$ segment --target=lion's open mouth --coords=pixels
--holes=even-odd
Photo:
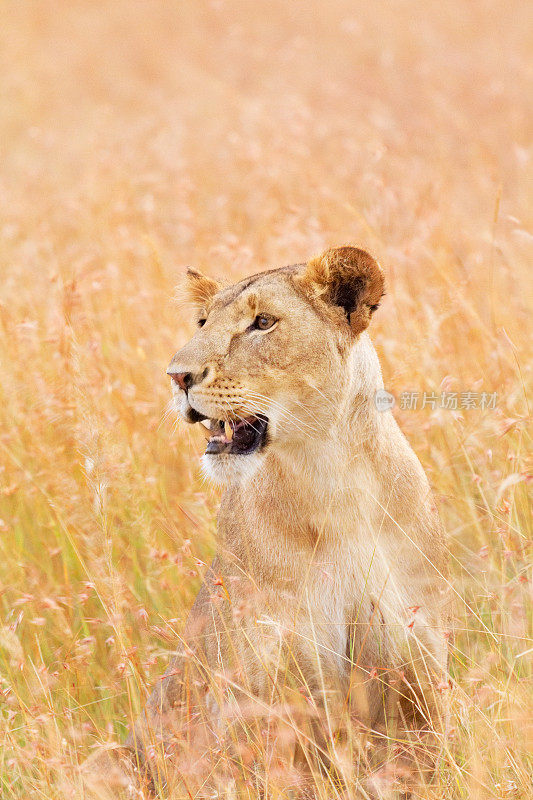
[[[235,455],[248,455],[263,447],[266,441],[268,422],[267,418],[260,415],[232,421],[226,423],[222,420],[207,419],[202,421],[208,443],[205,453],[211,455],[216,455],[224,453]]]

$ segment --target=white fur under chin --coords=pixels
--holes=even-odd
[[[247,455],[213,454],[204,454],[201,458],[201,469],[203,476],[219,485],[223,486],[238,482],[243,482],[252,478],[254,474],[258,471],[264,459],[264,454],[255,452]]]

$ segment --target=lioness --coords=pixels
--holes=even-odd
[[[380,740],[406,746],[418,742],[425,755],[432,750],[421,732],[442,729],[441,695],[447,667],[447,610],[446,549],[435,505],[423,469],[390,412],[378,411],[374,398],[383,385],[378,358],[366,330],[384,292],[384,278],[378,263],[365,251],[349,246],[331,249],[308,262],[263,272],[226,287],[190,268],[187,274],[188,292],[197,312],[197,330],[191,341],[175,354],[168,369],[176,406],[183,421],[208,427],[208,444],[201,462],[206,475],[225,486],[218,518],[220,546],[190,615],[180,652],[149,700],[145,714],[129,740],[138,751],[158,742],[189,742],[180,752],[184,758],[195,740],[187,739],[187,726],[203,720],[220,745],[221,731],[240,705],[261,715],[269,708],[286,709],[304,695],[311,710],[313,737],[292,717],[294,736],[278,736],[280,750],[289,742],[294,753],[302,753],[313,738],[316,754],[327,770],[340,720],[347,710],[361,732],[374,731]],[[387,757],[398,760],[398,746]]]

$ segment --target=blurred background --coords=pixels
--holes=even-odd
[[[97,745],[119,741],[169,659],[214,547],[217,492],[202,483],[197,472],[203,437],[174,423],[164,368],[192,330],[190,314],[172,299],[186,264],[235,280],[262,269],[306,260],[327,246],[354,243],[376,255],[386,272],[389,289],[371,328],[389,390],[399,399],[394,412],[429,474],[449,537],[456,602],[456,634],[452,658],[452,726],[439,797],[530,797],[532,728],[531,460],[532,187],[533,5],[517,0],[346,2],[150,1],[7,2],[2,7],[0,62],[0,683],[0,785],[9,797],[73,797],[79,790],[75,766]],[[458,393],[457,409],[422,403],[423,393]],[[417,409],[401,407],[404,392],[419,393]],[[494,407],[482,408],[481,393],[498,393]],[[467,390],[479,400],[470,408],[460,402]]]

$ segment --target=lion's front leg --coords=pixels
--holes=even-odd
[[[444,750],[447,731],[448,698],[446,673],[428,653],[427,648],[413,644],[410,650],[411,659],[389,669],[375,670],[367,679],[372,691],[381,698],[380,713],[371,724],[374,734],[369,754],[371,758],[368,765],[369,777],[364,783],[372,797],[396,797],[399,792],[406,797],[425,791],[435,782],[439,759]]]
[[[230,752],[238,752],[247,762],[246,769],[258,787],[263,785],[298,788],[307,782],[311,773],[330,769],[338,738],[339,721],[345,704],[347,670],[345,656],[324,620],[314,621],[305,612],[293,613],[297,604],[294,598],[248,591],[241,580],[237,599],[220,606],[229,612],[219,616],[217,624],[217,661],[212,660],[219,675],[219,711],[226,742],[231,741]]]

